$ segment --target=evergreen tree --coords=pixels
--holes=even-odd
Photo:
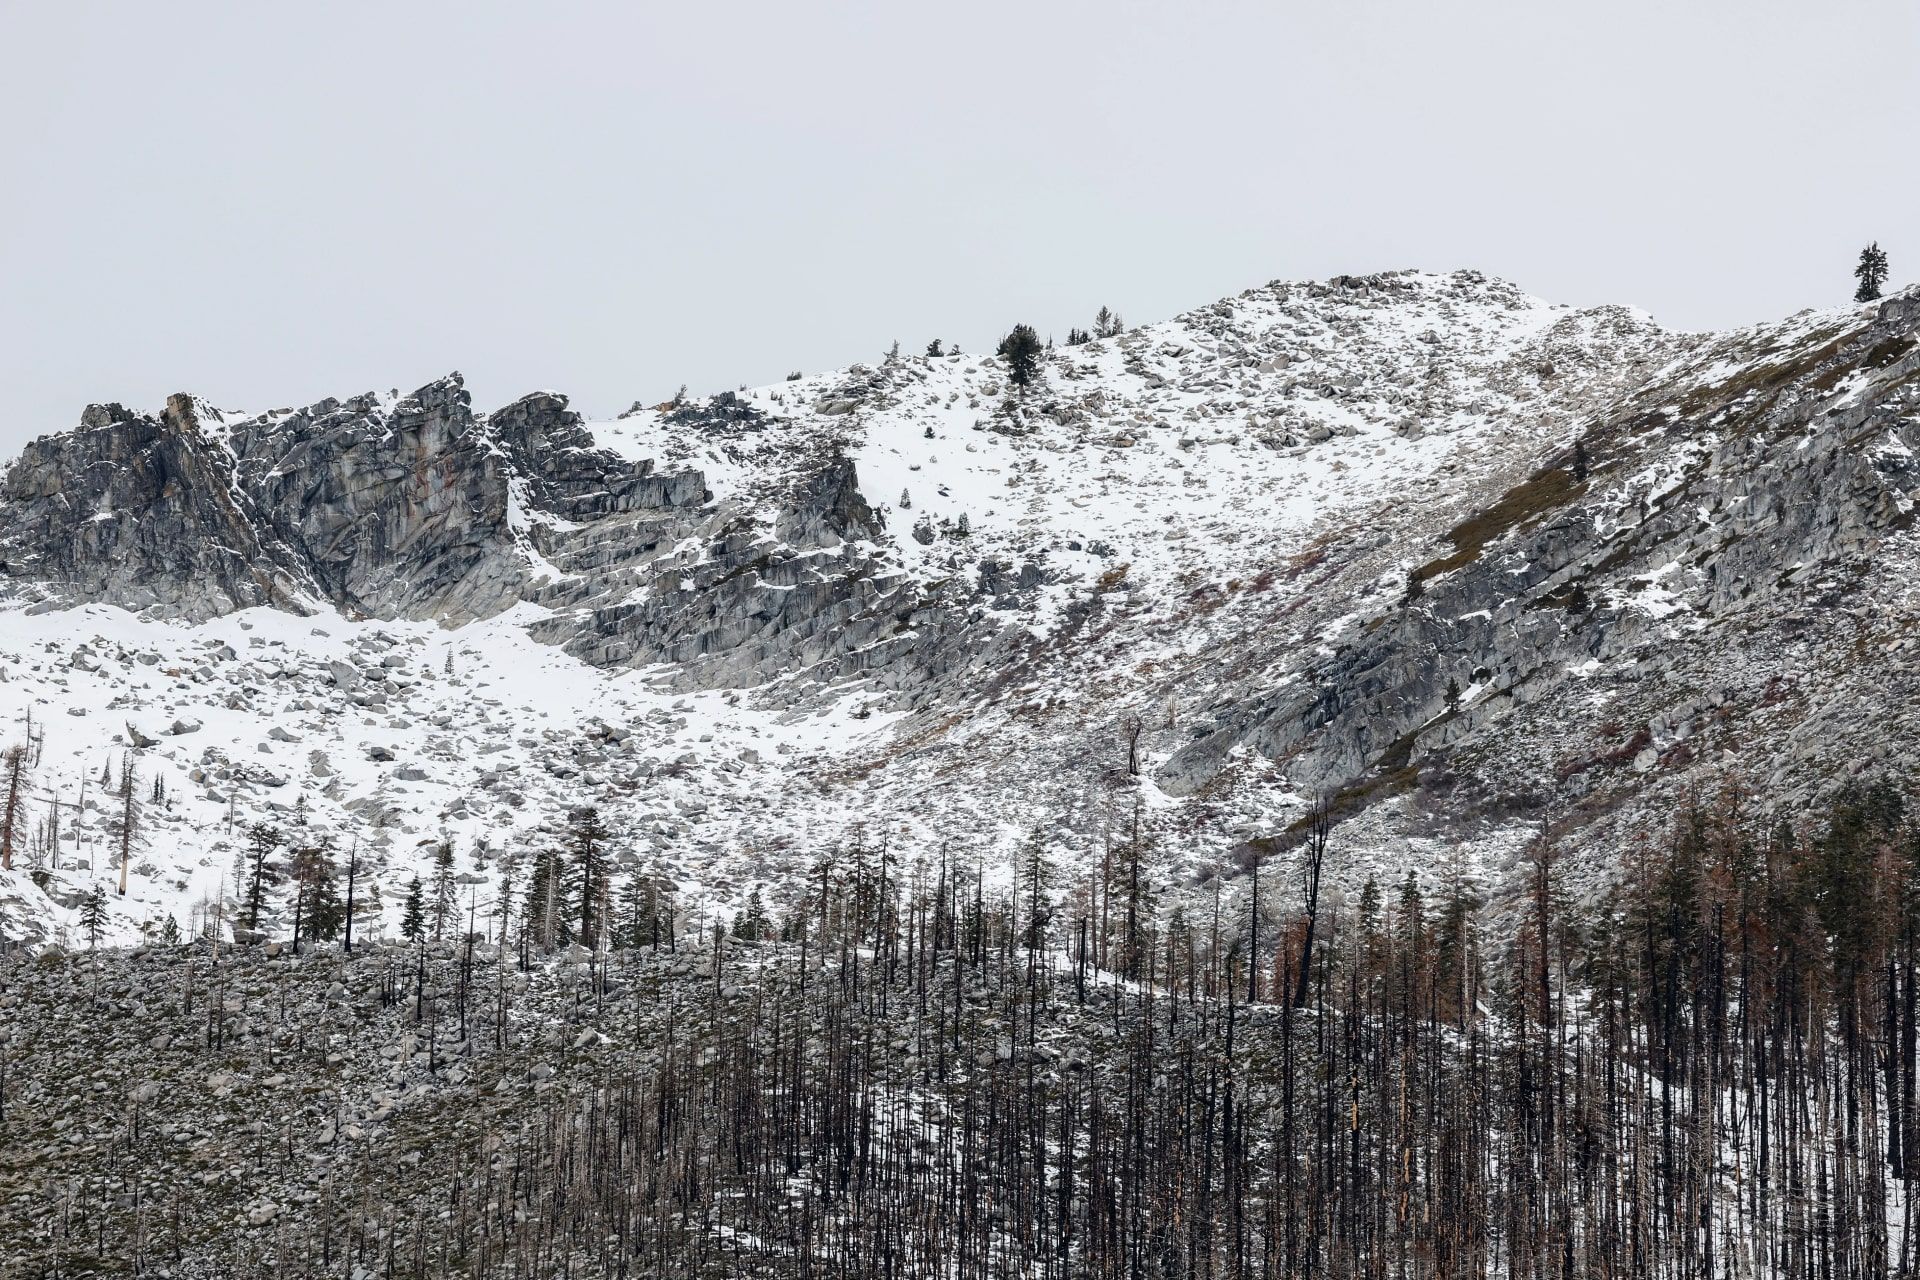
[[[316,861],[310,890],[307,936],[314,941],[332,941],[339,937],[346,920],[346,909],[337,882],[337,870],[332,861],[323,854]]]
[[[651,916],[651,896],[645,877],[637,874],[627,879],[620,892],[619,899],[618,926],[616,933],[618,945],[636,949],[646,944],[650,930]]]
[[[1052,892],[1057,874],[1046,854],[1045,842],[1037,829],[1029,839],[1014,870],[1021,895],[1026,905],[1026,918],[1022,931],[1022,944],[1031,952],[1045,947],[1053,914]]]
[[[425,930],[425,921],[423,895],[420,879],[417,875],[410,880],[404,905],[400,934],[408,943],[422,940]]]
[[[324,845],[310,845],[295,850],[292,855],[290,873],[293,916],[292,925],[292,939],[296,953],[301,942],[322,936],[316,931],[314,916],[323,893],[332,888],[333,867]],[[338,927],[338,891],[333,894],[334,928]]]
[[[0,871],[11,871],[17,834],[23,813],[23,803],[28,767],[27,749],[20,745],[11,745],[0,756],[0,788],[4,788],[4,797],[0,799]]]
[[[1382,928],[1382,895],[1377,879],[1370,876],[1364,883],[1357,903],[1355,943],[1358,947],[1363,975],[1370,979],[1379,977],[1385,966],[1385,958],[1389,951],[1386,932]]]
[[[930,358],[941,358],[945,353],[942,340],[935,337],[928,345],[926,349],[926,355]]]
[[[560,854],[552,849],[545,849],[535,854],[527,891],[527,904],[523,915],[522,938],[546,951],[572,941],[570,913],[565,909],[566,900],[565,871]]]
[[[657,951],[664,940],[669,950],[677,949],[677,890],[675,884],[664,876],[647,877],[647,891],[649,907],[648,935],[645,941],[652,950]]]
[[[447,921],[453,910],[455,889],[454,878],[454,849],[450,839],[442,839],[435,849],[432,888],[432,937],[436,942],[442,939]]]
[[[1024,392],[1038,375],[1043,347],[1035,330],[1027,324],[1017,324],[999,344],[997,354],[1006,361],[1010,381]]]
[[[105,890],[102,884],[96,881],[81,902],[79,916],[79,923],[87,935],[89,948],[97,946],[100,936],[108,921]]]
[[[267,894],[279,881],[279,871],[270,860],[280,844],[281,836],[278,828],[260,822],[249,829],[245,874],[244,919],[249,930],[258,931],[261,910],[265,904]]]
[[[734,917],[732,933],[735,938],[745,941],[756,942],[770,936],[770,928],[760,888],[757,884],[750,892],[746,906]]]
[[[1424,897],[1414,871],[1408,868],[1402,883],[1395,914],[1396,944],[1409,953],[1420,945],[1425,935],[1425,914]]]
[[[596,807],[588,806],[577,810],[570,817],[570,852],[580,939],[588,947],[597,946],[599,939],[600,925],[608,904],[608,861],[605,845],[609,835]]]
[[[138,835],[139,814],[135,795],[136,775],[131,752],[124,757],[120,788],[121,812],[117,834],[117,855],[118,872],[117,895],[126,896],[131,857]]]
[[[1854,272],[1858,283],[1854,299],[1856,303],[1876,300],[1882,296],[1882,289],[1888,276],[1888,259],[1886,253],[1874,242],[1862,250]]]

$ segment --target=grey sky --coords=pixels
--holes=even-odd
[[[1479,267],[1556,301],[1637,303],[1672,325],[1713,328],[1846,300],[1856,250],[1877,237],[1901,282],[1920,275],[1920,10],[1908,0],[1782,4],[1115,3],[555,3],[97,4],[0,0],[0,175],[0,449],[73,423],[88,400],[155,407],[170,390],[192,390],[228,407],[265,408],[465,372],[481,408],[548,386],[599,415],[688,386],[700,393],[878,356],[895,336],[914,350],[936,335],[979,349],[1019,319],[1059,336],[1105,302],[1144,322],[1268,280],[1400,267]]]

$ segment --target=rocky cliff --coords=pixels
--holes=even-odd
[[[1859,313],[1715,340],[1591,412],[1569,440],[1415,558],[1403,600],[1370,614],[1329,652],[1313,655],[1277,685],[1239,703],[1163,766],[1162,779],[1178,790],[1199,786],[1243,743],[1280,762],[1299,783],[1327,790],[1351,784],[1379,764],[1405,770],[1436,754],[1502,758],[1510,766],[1631,703],[1647,739],[1629,756],[1639,771],[1696,751],[1684,743],[1700,731],[1714,744],[1740,739],[1749,720],[1772,706],[1787,649],[1837,661],[1840,670],[1792,673],[1809,694],[1847,680],[1855,663],[1873,669],[1874,690],[1859,687],[1849,743],[1826,742],[1817,760],[1771,760],[1762,777],[1777,786],[1792,772],[1809,785],[1853,752],[1858,762],[1887,759],[1886,714],[1911,711],[1910,608],[1905,595],[1916,496],[1920,496],[1920,297],[1910,293]]]
[[[715,501],[697,468],[656,472],[652,459],[629,460],[598,445],[563,395],[540,392],[478,416],[457,373],[404,396],[364,395],[256,416],[226,415],[187,395],[174,396],[157,416],[134,414],[117,405],[89,406],[78,430],[37,440],[7,472],[0,556],[14,595],[52,606],[94,600],[156,617],[199,621],[253,606],[460,625],[531,601],[554,613],[536,631],[595,665],[675,663],[692,677],[758,684],[790,665],[829,662],[880,637],[893,593],[876,585],[876,564],[856,546],[883,537],[884,523],[862,497],[852,463],[826,456],[760,518],[736,505]]]
[[[404,876],[414,840],[478,841],[488,873],[544,840],[568,805],[598,801],[623,816],[628,865],[662,866],[718,903],[850,843],[996,864],[1037,832],[1066,866],[1090,866],[1138,821],[1169,897],[1288,845],[1307,804],[1331,796],[1342,813],[1343,883],[1466,851],[1493,898],[1526,842],[1578,831],[1591,848],[1618,847],[1703,789],[1739,786],[1788,807],[1854,773],[1906,771],[1901,744],[1920,726],[1913,509],[1920,478],[1920,293],[1722,334],[1675,334],[1628,308],[1556,308],[1472,272],[1270,284],[1172,320],[1048,354],[1040,387],[1017,395],[991,356],[899,357],[589,423],[552,392],[476,413],[457,375],[418,389],[246,416],[179,395],[153,416],[93,405],[77,429],[36,440],[0,481],[0,581],[10,602],[0,711],[41,736],[39,784],[81,815],[43,842],[40,890],[9,881],[12,902],[66,902],[94,869],[113,815],[79,794],[104,754],[122,750],[174,795],[139,873],[128,928],[219,891],[237,813],[320,822],[343,838],[380,832],[382,865]]]

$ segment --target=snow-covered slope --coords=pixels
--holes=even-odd
[[[1787,797],[1821,787],[1910,722],[1916,328],[1914,295],[1724,335],[1676,335],[1625,309],[1568,310],[1466,271],[1271,285],[1169,321],[1048,354],[1041,386],[1016,396],[990,356],[907,357],[585,424],[552,392],[475,415],[456,376],[419,390],[249,417],[178,396],[158,418],[97,405],[78,431],[37,441],[0,486],[0,573],[14,604],[0,619],[0,723],[33,759],[13,872],[0,874],[0,929],[32,937],[71,928],[80,895],[116,875],[122,770],[131,762],[141,809],[127,895],[110,902],[120,932],[190,924],[234,885],[233,860],[254,822],[368,851],[390,929],[406,882],[449,837],[482,904],[554,841],[570,807],[597,803],[617,830],[620,867],[678,879],[691,926],[760,885],[776,904],[795,893],[799,871],[859,849],[999,868],[1036,833],[1065,868],[1069,896],[1138,825],[1170,902],[1211,874],[1283,849],[1307,804],[1330,795],[1342,813],[1335,879],[1429,870],[1464,852],[1496,897],[1511,854],[1544,832],[1586,829],[1602,847],[1665,815],[1682,789],[1734,771]]]

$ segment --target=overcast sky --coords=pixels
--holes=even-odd
[[[1920,5],[1889,3],[1264,3],[677,3],[94,3],[0,0],[0,367],[0,447],[73,424],[89,400],[153,408],[176,389],[251,410],[422,382],[459,368],[483,409],[549,386],[599,416],[688,387],[697,394],[879,356],[895,336],[913,350],[935,335],[981,349],[1017,320],[1061,337],[1106,302],[1134,321],[1154,320],[1269,280],[1406,267],[1479,267],[1557,302],[1632,302],[1677,327],[1721,327],[1847,300],[1857,249],[1878,238],[1900,282],[1920,275]]]

